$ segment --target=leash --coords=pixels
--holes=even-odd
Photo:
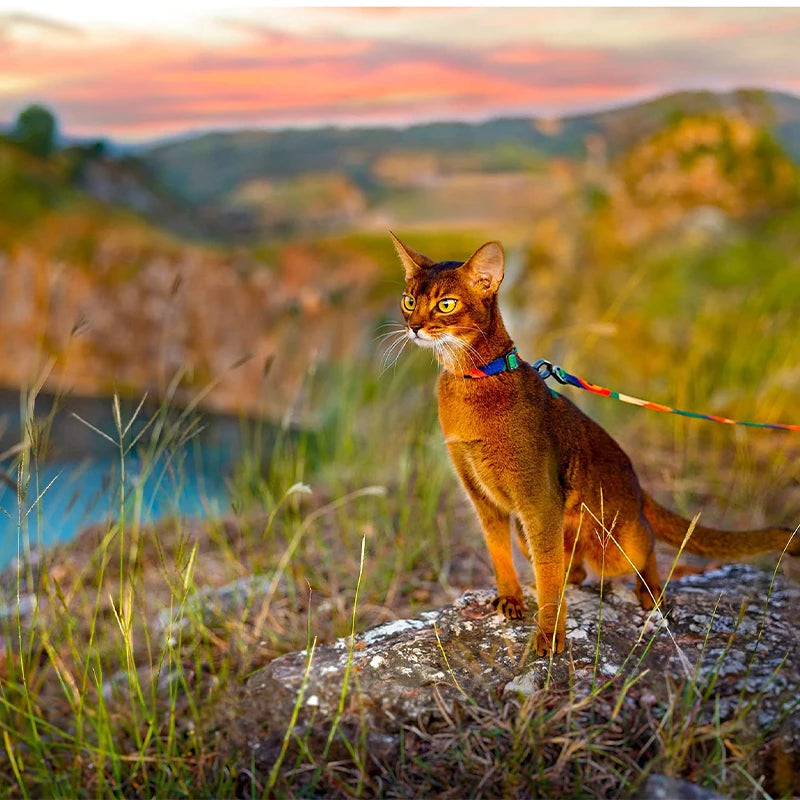
[[[733,420],[723,417],[682,410],[634,397],[593,384],[567,372],[563,368],[544,359],[539,359],[532,366],[544,380],[552,377],[561,384],[573,386],[601,396],[618,400],[625,403],[661,412],[676,414],[681,416],[733,425],[784,430],[800,432],[800,425],[796,425]]]

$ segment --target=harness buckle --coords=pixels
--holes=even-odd
[[[553,364],[545,359],[538,359],[533,365],[542,379],[546,380],[551,377],[561,384],[566,385],[571,382],[565,378],[567,373],[559,366]]]
[[[553,364],[545,359],[538,359],[532,366],[538,373],[541,378],[545,380],[553,375]]]

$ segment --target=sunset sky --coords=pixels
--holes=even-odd
[[[222,2],[114,4],[102,8],[98,2],[55,3],[30,0],[24,4],[0,2],[0,125],[7,127],[26,104],[39,101],[54,110],[66,135],[141,141],[200,129],[333,124],[397,124],[438,119],[480,119],[500,115],[557,116],[608,107],[679,89],[761,87],[800,93],[800,9],[784,8],[506,8],[464,7],[344,8],[267,8],[225,6]]]

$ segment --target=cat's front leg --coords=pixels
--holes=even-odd
[[[457,473],[478,515],[484,537],[492,562],[498,593],[491,604],[507,619],[520,619],[524,616],[525,608],[522,590],[513,562],[511,542],[510,515],[489,498],[488,494],[478,483],[466,457],[456,445],[448,444],[448,448]]]
[[[539,507],[526,509],[520,515],[529,550],[532,555],[532,561],[536,582],[538,611],[537,616],[537,631],[534,644],[537,655],[546,656],[564,651],[566,636],[566,604],[564,600],[564,589],[566,581],[564,546],[562,524],[562,515],[556,503],[543,503]]]
[[[511,542],[510,516],[496,506],[478,490],[471,491],[468,487],[468,492],[479,517],[485,541],[492,561],[498,593],[492,605],[508,619],[520,619],[524,616],[525,608],[522,590],[513,562]]]

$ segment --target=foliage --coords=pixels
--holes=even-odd
[[[56,165],[49,163],[42,163],[37,159],[0,140],[0,202],[4,211],[0,219],[0,244],[29,225],[41,220],[46,213],[71,199],[72,193],[61,179]]]
[[[50,110],[40,104],[32,104],[22,110],[18,116],[12,131],[12,138],[16,141],[25,149],[36,156],[45,157],[50,155],[54,151],[57,132],[57,125],[56,118]]]
[[[768,131],[741,118],[719,115],[686,116],[635,147],[624,159],[621,169],[622,177],[632,201],[644,209],[661,210],[668,204],[677,204],[683,209],[704,205],[711,205],[733,215],[752,214],[767,208],[786,206],[797,198],[797,180],[795,167],[783,153]]]

